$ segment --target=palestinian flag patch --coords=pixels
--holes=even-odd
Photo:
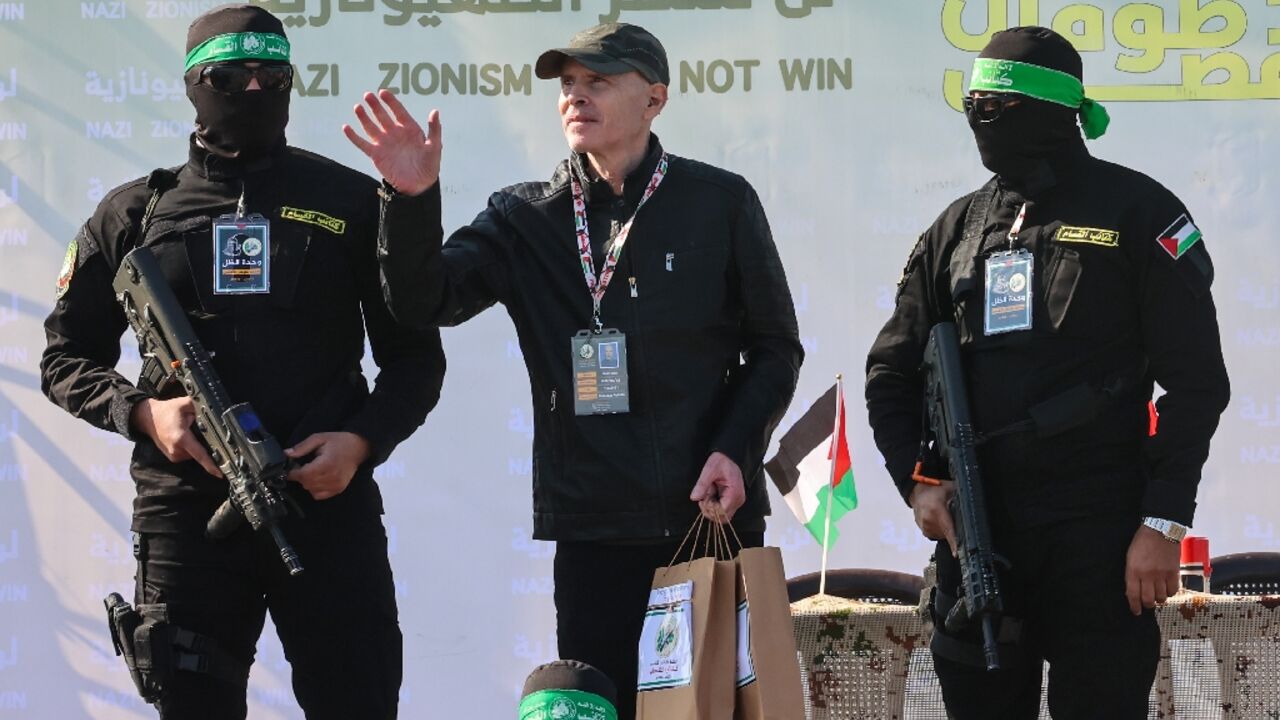
[[[56,285],[56,298],[61,298],[67,291],[76,268],[78,251],[78,244],[77,240],[73,239],[67,249],[59,274]]]
[[[1157,237],[1157,243],[1176,261],[1201,240],[1202,236],[1199,230],[1185,213],[1180,216],[1163,232]]]

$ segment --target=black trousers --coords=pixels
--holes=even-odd
[[[266,612],[270,612],[291,669],[293,691],[308,720],[395,719],[402,672],[402,643],[385,532],[379,515],[373,510],[344,508],[341,497],[311,506],[305,519],[283,526],[306,568],[301,575],[289,577],[268,534],[243,528],[224,540],[208,541],[199,533],[141,533],[138,538],[139,565],[134,602],[167,604],[171,624],[213,638],[224,653],[251,664]],[[197,672],[177,671],[167,684],[157,707],[165,720],[243,720],[247,715],[246,688]]]
[[[655,569],[670,564],[680,543],[677,541],[652,545],[621,545],[584,542],[558,542],[554,562],[554,598],[556,607],[558,650],[561,658],[579,660],[592,665],[612,679],[618,691],[618,720],[634,720],[638,662],[638,645]],[[744,547],[760,547],[763,543],[763,532],[738,532]]]
[[[1044,661],[1048,661],[1048,707],[1055,720],[1116,718],[1135,720],[1148,717],[1148,700],[1158,661],[1160,633],[1152,610],[1137,616],[1131,615],[1124,593],[1125,554],[1138,526],[1138,517],[1126,515],[1076,520],[1030,530],[995,533],[993,540],[998,552],[1010,559],[1010,570],[1000,574],[1007,616],[1021,621],[1021,639],[1006,653],[1002,646],[1002,669],[992,672],[963,661],[935,642],[933,656],[949,716],[959,720],[1001,718],[1038,718]],[[955,597],[960,579],[959,567],[945,542],[938,545],[938,589]],[[980,630],[972,627],[952,636],[976,648],[980,643]],[[935,634],[941,631],[941,616],[948,610],[935,594]]]

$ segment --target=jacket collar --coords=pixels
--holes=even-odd
[[[633,207],[638,205],[663,153],[663,149],[657,135],[650,133],[647,153],[636,168],[625,179],[623,189],[623,198],[628,206]],[[617,198],[608,182],[595,176],[591,169],[586,155],[582,153],[572,153],[569,160],[569,171],[575,174],[584,187],[587,203],[608,203]]]
[[[197,142],[195,134],[193,132],[189,140],[189,157],[186,165],[187,169],[199,176],[211,180],[223,180],[243,177],[272,167],[286,151],[287,145],[283,136],[273,150],[264,156],[247,160],[229,158],[212,153]]]

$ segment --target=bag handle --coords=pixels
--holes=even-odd
[[[689,558],[691,562],[701,531],[702,525],[705,519],[699,514],[676,550],[665,569],[670,569],[676,562],[692,536],[694,542],[690,545]]]
[[[713,557],[718,560],[732,561],[735,551],[724,528],[727,526],[739,551],[745,547],[732,525],[724,517],[722,509],[717,505],[715,510],[716,520],[709,520],[703,515],[699,513],[692,524],[667,565],[668,570],[683,556],[684,549],[688,546],[688,561],[694,561],[700,539],[703,547],[702,557]]]

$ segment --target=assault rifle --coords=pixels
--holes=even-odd
[[[951,507],[955,528],[957,551],[962,577],[962,596],[945,618],[945,629],[954,632],[977,620],[981,621],[984,655],[988,671],[999,668],[995,622],[1004,608],[996,570],[997,558],[993,549],[982,478],[976,455],[977,437],[972,424],[956,326],[952,323],[939,323],[932,328],[924,355],[923,369],[926,377],[925,398],[929,420],[938,453],[947,463],[956,491]]]
[[[254,531],[266,529],[279,549],[281,558],[292,576],[304,571],[297,554],[280,529],[279,522],[294,508],[284,492],[288,461],[276,440],[265,428],[249,403],[231,404],[211,362],[211,357],[199,340],[150,249],[142,247],[127,254],[113,282],[116,296],[138,338],[140,353],[144,360],[141,384],[158,395],[176,381],[193,401],[196,411],[195,428],[228,483],[228,497],[207,523],[206,536],[213,540],[224,538],[247,521]]]

